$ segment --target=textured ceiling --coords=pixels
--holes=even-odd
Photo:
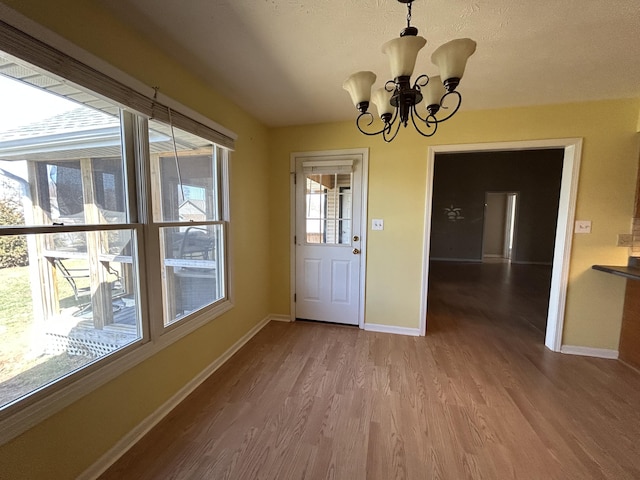
[[[114,14],[231,98],[269,126],[293,125],[353,119],[357,113],[341,84],[348,75],[359,70],[372,70],[379,76],[375,87],[382,86],[389,75],[388,61],[379,48],[384,42],[397,36],[406,23],[406,6],[393,0],[191,0],[180,2],[173,0],[96,0]],[[539,0],[417,0],[413,5],[413,24],[428,41],[419,55],[415,73],[437,74],[429,56],[438,45],[455,38],[468,37],[478,41],[477,53],[470,58],[465,75],[459,89],[463,95],[463,109],[481,109],[614,98],[640,97],[640,0]]]

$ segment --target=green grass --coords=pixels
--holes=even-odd
[[[31,322],[32,313],[33,311],[32,306],[28,267],[16,267],[10,268],[0,269],[0,325],[4,325],[8,327],[20,325],[25,322]]]
[[[33,303],[29,267],[0,268],[0,366],[0,406],[30,392],[35,389],[50,382],[90,361],[86,357],[71,356],[65,353],[60,355],[41,355],[35,356],[31,353],[34,324]],[[77,305],[71,286],[59,275],[57,285],[61,308]]]
[[[0,269],[0,324],[9,328],[13,326],[24,330],[24,323],[31,323],[33,314],[32,292],[30,284],[29,266]],[[57,282],[58,294],[60,301],[61,307],[68,307],[76,304],[72,289],[68,282],[60,277]],[[78,268],[82,265],[76,265],[72,268]]]

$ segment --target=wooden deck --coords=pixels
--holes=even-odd
[[[619,361],[564,355],[546,350],[539,322],[544,322],[547,275],[539,268],[528,266],[440,264],[432,268],[427,337],[420,338],[367,332],[354,328],[302,322],[288,324],[272,322],[100,478],[104,479],[345,479],[354,480],[427,479],[640,479],[640,374]]]

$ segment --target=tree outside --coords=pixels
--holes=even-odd
[[[23,208],[21,201],[20,189],[12,180],[0,177],[0,191],[2,195],[0,198],[0,225],[24,225],[25,221],[24,219]],[[29,260],[27,246],[27,241],[25,235],[18,235],[16,236],[6,236],[0,237],[0,268],[6,268],[24,266],[28,265]]]

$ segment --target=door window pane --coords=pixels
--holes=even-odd
[[[305,214],[306,218],[306,242],[312,244],[351,244],[351,223],[352,209],[351,188],[352,174],[307,174],[305,178],[306,192],[305,196],[306,202]]]

